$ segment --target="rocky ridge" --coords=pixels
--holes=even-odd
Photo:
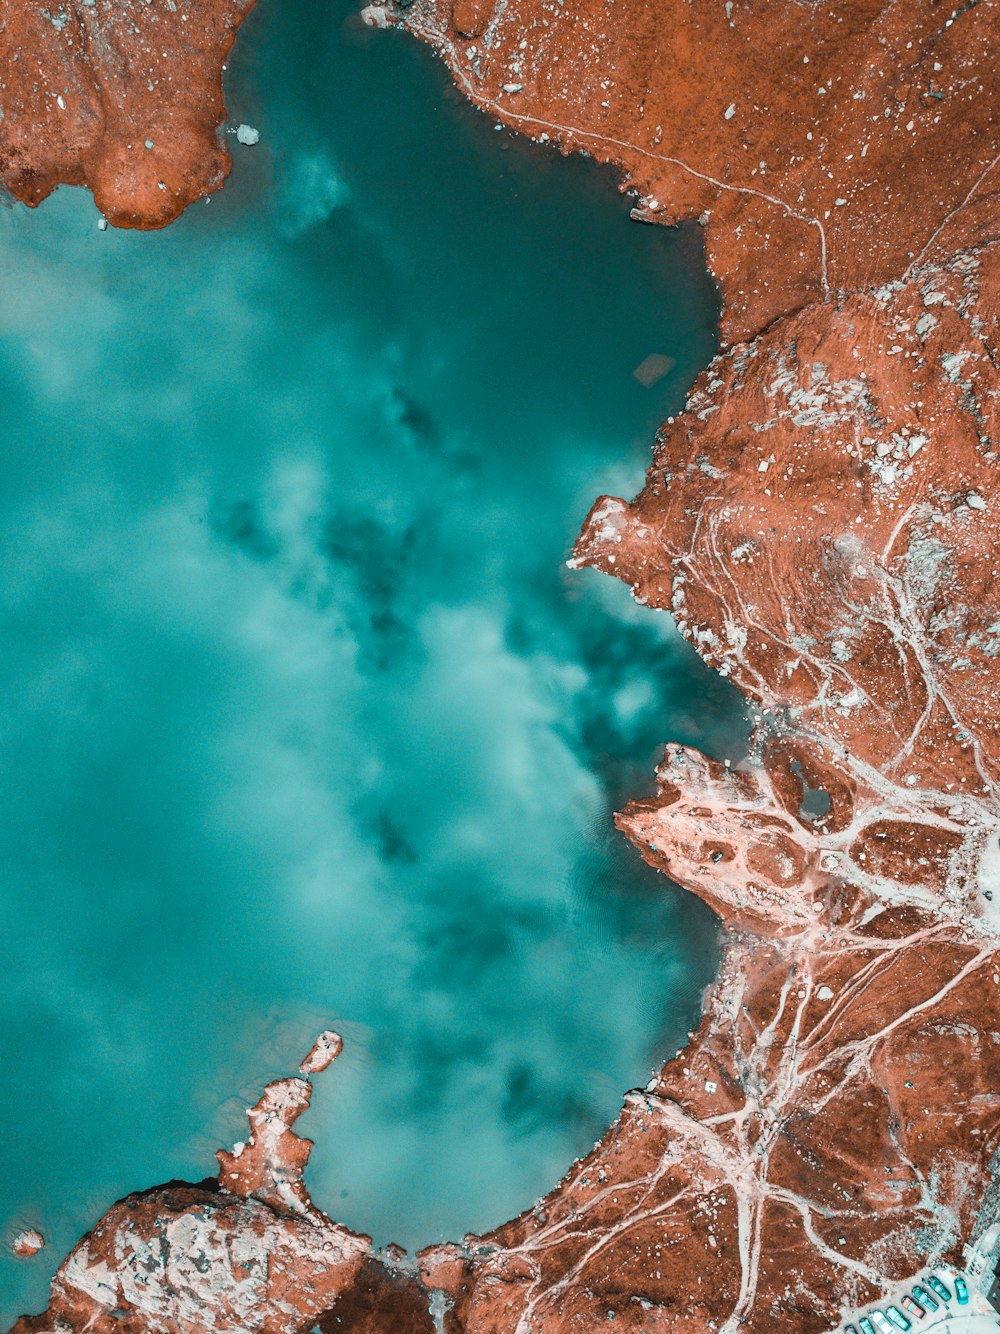
[[[16,1331],[406,1330],[474,1334],[624,1330],[817,1332],[932,1260],[960,1257],[962,1243],[994,1219],[991,1164],[1000,1142],[1000,720],[997,433],[1000,254],[997,247],[996,4],[696,4],[629,0],[419,0],[406,10],[370,6],[370,21],[402,24],[436,46],[471,99],[521,132],[614,162],[651,222],[699,217],[724,300],[723,349],[698,381],[682,414],[661,428],[644,490],[633,502],[602,496],[589,515],[573,558],[625,579],[643,604],[670,611],[706,660],[733,680],[757,706],[754,756],[734,771],[685,748],[668,746],[654,797],[628,806],[618,823],[651,862],[714,906],[731,934],[695,1038],[645,1089],[632,1091],[603,1141],[535,1208],[490,1235],[408,1256],[373,1251],[314,1207],[300,1180],[309,1145],[291,1130],[310,1093],[305,1078],[272,1084],[252,1114],[248,1144],[220,1157],[219,1182],[161,1188],[117,1204],[61,1267],[49,1311]],[[302,1068],[318,1070],[337,1045],[328,1034]]]

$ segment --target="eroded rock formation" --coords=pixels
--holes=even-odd
[[[225,115],[222,93],[222,69],[238,27],[254,0],[67,0],[47,5],[4,0],[0,38],[0,184],[23,204],[38,205],[58,184],[87,185],[99,209],[114,225],[151,228],[170,223],[193,201],[221,187],[232,163],[219,130]]]
[[[406,1329],[413,1310],[426,1314],[427,1301],[410,1274],[374,1260],[370,1240],[332,1222],[312,1204],[301,1177],[312,1144],[297,1135],[292,1126],[310,1102],[311,1085],[305,1078],[290,1078],[268,1085],[258,1103],[248,1111],[249,1135],[230,1152],[219,1152],[219,1177],[196,1185],[177,1182],[128,1197],[116,1204],[70,1255],[54,1278],[50,1311],[16,1323],[17,1334],[89,1330],[96,1334],[140,1334],[148,1330],[295,1331],[325,1315],[333,1328],[372,1330]],[[335,1034],[322,1034],[317,1043],[329,1049]]]
[[[652,221],[700,216],[725,302],[724,349],[696,384],[684,413],[661,430],[644,491],[634,502],[602,497],[588,518],[574,558],[627,580],[642,603],[670,611],[706,660],[733,679],[758,708],[754,758],[733,771],[683,747],[667,747],[656,796],[627,807],[618,822],[651,862],[716,908],[731,935],[697,1035],[646,1089],[633,1091],[601,1144],[532,1210],[489,1236],[407,1257],[380,1254],[315,1210],[300,1180],[307,1147],[290,1128],[309,1095],[304,1078],[272,1086],[251,1116],[252,1140],[221,1160],[218,1184],[167,1187],[117,1204],[59,1270],[50,1311],[17,1330],[152,1330],[444,1330],[451,1334],[574,1334],[606,1326],[635,1331],[819,1331],[934,1258],[955,1256],[983,1217],[1000,1130],[1000,811],[998,485],[998,146],[994,116],[997,4],[746,4],[578,0],[419,0],[406,11],[370,7],[372,22],[401,22],[437,46],[467,94],[509,125],[616,162]],[[306,1073],[324,1064],[330,1043],[303,1064]]]

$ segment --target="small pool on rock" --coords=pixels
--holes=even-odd
[[[48,1276],[69,1246],[117,1196],[171,1178],[208,1176],[215,1146],[241,1136],[243,1108],[267,1079],[292,1072],[320,1027],[342,1031],[346,1053],[323,1077],[303,1129],[318,1141],[308,1179],[317,1201],[346,1224],[410,1246],[491,1226],[532,1203],[605,1128],[629,1088],[684,1039],[718,958],[711,914],[645,867],[610,826],[615,804],[649,787],[658,742],[675,737],[723,756],[742,752],[746,729],[735,693],[705,670],[663,617],[640,610],[616,583],[563,564],[592,498],[638,488],[653,432],[712,353],[716,303],[696,235],[635,226],[607,174],[503,134],[460,99],[430,53],[405,36],[364,30],[345,4],[270,0],[251,18],[237,45],[228,96],[234,116],[261,129],[257,148],[240,147],[229,187],[162,234],[100,232],[90,196],[64,189],[38,210],[1,213],[0,387],[5,401],[0,668],[0,863],[4,933],[0,963],[3,1229],[37,1225],[51,1242],[36,1260],[0,1262],[0,1319],[43,1305]]]

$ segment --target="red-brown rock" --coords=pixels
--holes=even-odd
[[[207,3],[171,0],[73,0],[49,6],[7,0],[0,29],[0,182],[17,199],[34,207],[61,183],[88,186],[100,211],[116,226],[154,228],[173,221],[189,203],[221,187],[232,160],[218,131],[226,115],[222,95],[222,69],[237,30],[254,0],[213,0]]]
[[[45,1239],[42,1233],[35,1229],[30,1228],[17,1232],[10,1244],[11,1252],[16,1256],[23,1258],[31,1257],[39,1253],[45,1246]]]

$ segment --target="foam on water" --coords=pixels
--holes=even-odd
[[[0,387],[6,407],[0,531],[4,577],[0,591],[0,891],[2,895],[0,1227],[40,1226],[51,1244],[35,1261],[0,1260],[0,1319],[43,1304],[48,1275],[69,1245],[120,1194],[167,1179],[209,1175],[215,1145],[240,1137],[243,1107],[266,1079],[291,1072],[320,1028],[337,1027],[347,1041],[303,1126],[318,1142],[308,1180],[320,1204],[348,1224],[410,1245],[489,1226],[531,1203],[605,1127],[627,1089],[685,1037],[718,956],[710,914],[646,868],[610,828],[615,804],[647,788],[658,742],[669,737],[736,755],[746,731],[735,693],[704,670],[663,617],[638,609],[619,585],[562,564],[593,496],[638,488],[653,431],[712,351],[715,300],[695,236],[635,227],[605,174],[501,135],[460,100],[429,53],[398,33],[368,34],[341,4],[264,3],[239,40],[229,93],[233,116],[262,130],[224,193],[162,234],[99,233],[90,197],[64,189],[33,215],[19,208],[0,215]],[[631,374],[652,353],[676,367],[650,390]]]

